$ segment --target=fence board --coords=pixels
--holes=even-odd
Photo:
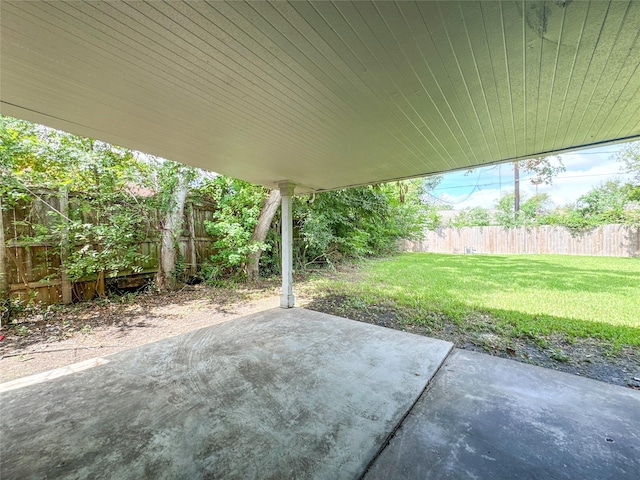
[[[584,233],[574,234],[564,227],[544,225],[528,228],[524,227],[509,229],[497,226],[453,228],[443,228],[432,231],[426,231],[422,240],[417,241],[403,240],[402,249],[409,252],[514,254],[554,254],[630,257],[640,257],[640,227],[613,224],[600,226]]]

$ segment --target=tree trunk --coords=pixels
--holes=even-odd
[[[68,224],[69,220],[69,195],[66,188],[60,188],[59,192],[60,196],[60,212],[65,225],[62,231],[62,236],[60,256],[61,270],[60,268],[61,291],[63,304],[68,304],[72,303],[72,285],[67,272],[67,262],[70,249]]]
[[[265,199],[255,227],[250,240],[250,244],[259,243],[263,243],[266,239],[267,234],[280,202],[280,191],[274,188]],[[259,260],[263,250],[259,250],[249,254],[245,267],[245,273],[249,282],[255,282],[259,277]]]
[[[0,301],[8,300],[9,296],[9,292],[8,283],[6,263],[7,260],[4,230],[3,218],[2,201],[0,196]]]
[[[159,291],[166,291],[175,289],[178,283],[175,272],[176,264],[178,256],[178,242],[181,235],[185,202],[187,197],[189,182],[189,178],[187,174],[181,170],[177,170],[176,174],[178,178],[174,188],[169,206],[161,223],[162,227],[160,249],[160,257],[158,261],[158,269],[156,277],[156,286]]]

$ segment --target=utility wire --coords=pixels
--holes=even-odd
[[[438,189],[445,190],[461,188],[476,187],[483,187],[501,185],[501,179],[500,182],[489,183],[483,184],[474,184],[460,185],[448,187],[442,187],[439,186],[433,189],[438,191]],[[625,175],[625,173],[604,173],[600,174],[595,174],[573,175],[566,175],[560,178],[581,178],[585,177],[606,176],[616,176]],[[525,180],[532,177],[526,177],[521,180]]]
[[[474,187],[470,193],[466,197],[461,200],[454,202],[448,201],[435,196],[428,192],[427,193],[428,196],[440,202],[446,203],[451,205],[455,205],[460,204],[469,199],[473,194],[477,190],[479,190],[479,182],[482,175],[488,171],[495,169],[498,166],[496,165],[491,168],[487,170],[480,170]]]

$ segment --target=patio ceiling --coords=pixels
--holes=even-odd
[[[1,113],[99,139],[268,186],[287,180],[298,184],[297,192],[316,191],[423,175],[640,137],[640,1],[592,1],[304,2],[289,3],[191,2],[1,1]]]

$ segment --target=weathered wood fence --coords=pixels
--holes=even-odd
[[[509,254],[556,254],[601,256],[640,257],[640,227],[613,224],[600,226],[587,232],[576,234],[564,227],[544,225],[526,228],[524,227],[508,229],[496,226],[453,228],[443,228],[432,231],[426,231],[423,239],[419,241],[403,240],[402,251],[415,252]]]
[[[61,267],[64,263],[65,247],[48,243],[37,243],[28,239],[35,236],[33,224],[48,224],[51,212],[59,212],[66,215],[73,206],[73,193],[66,194],[49,190],[38,190],[35,200],[22,202],[13,208],[1,210],[0,221],[0,296],[40,302],[44,304],[66,303],[91,299],[98,294],[104,294],[106,281],[120,288],[134,287],[143,284],[157,271],[159,253],[158,214],[154,211],[149,212],[149,232],[146,239],[138,244],[139,252],[147,259],[137,266],[139,271],[121,271],[116,275],[93,275],[71,283]],[[179,240],[179,249],[184,262],[183,276],[187,277],[196,274],[200,265],[214,253],[212,238],[206,233],[204,221],[213,219],[214,206],[198,204],[188,200],[185,210],[182,236]],[[91,212],[80,212],[85,223],[95,222]]]

